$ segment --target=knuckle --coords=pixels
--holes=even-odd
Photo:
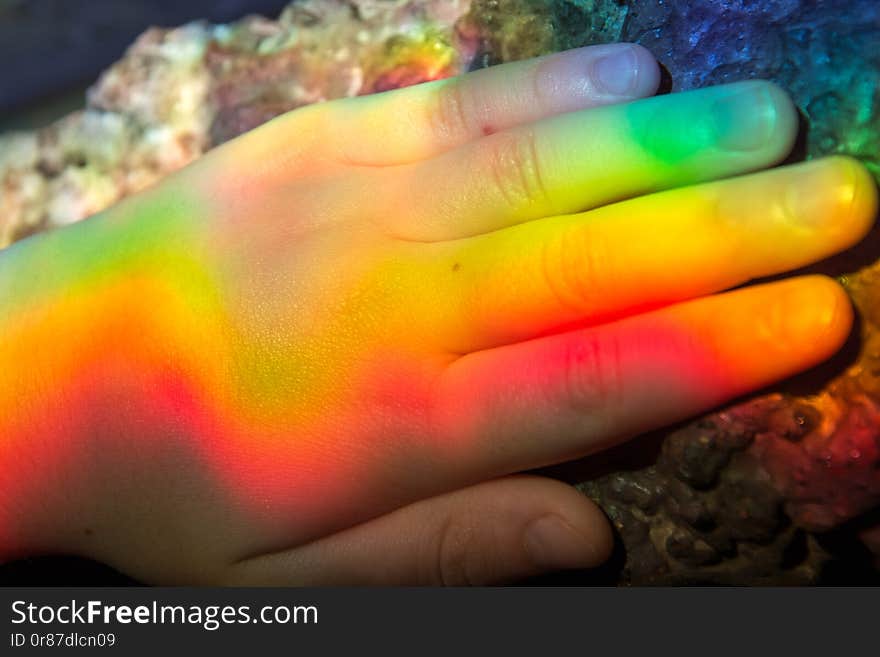
[[[565,348],[564,373],[564,394],[567,402],[575,413],[599,417],[603,416],[602,412],[613,408],[621,400],[623,388],[622,346],[619,340],[612,336],[600,336],[597,332],[586,331],[578,339],[569,340]]]
[[[430,580],[437,584],[448,586],[472,585],[481,583],[484,578],[479,575],[480,569],[475,528],[460,519],[449,517],[438,529],[433,541],[434,546],[432,559],[433,569]]]
[[[736,207],[742,204],[742,198],[739,193],[731,194],[729,189],[724,185],[712,184],[702,191],[701,195],[695,197],[692,206],[686,209],[691,211],[693,216],[699,217],[707,230],[723,231],[731,237],[735,237],[737,233],[734,229],[739,227],[740,223]]]
[[[439,87],[428,109],[428,121],[432,134],[444,143],[452,143],[458,135],[470,133],[474,122],[472,107],[473,103],[464,85],[459,80]]]
[[[583,225],[565,227],[545,243],[541,257],[542,275],[546,288],[559,306],[579,316],[596,311],[599,307],[599,302],[613,286],[608,283],[614,277],[608,242],[598,233]]]
[[[500,195],[511,209],[531,205],[549,205],[549,197],[544,183],[536,135],[533,129],[521,129],[506,133],[498,133],[489,139],[488,162],[487,166],[490,176]]]

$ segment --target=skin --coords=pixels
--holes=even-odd
[[[640,433],[693,415],[819,363],[837,350],[849,334],[853,310],[840,286],[816,275],[743,288],[748,281],[801,267],[853,245],[868,231],[877,207],[873,183],[861,164],[839,157],[752,174],[783,159],[793,144],[797,114],[783,91],[761,80],[629,102],[653,94],[660,79],[655,61],[640,47],[621,45],[582,49],[374,96],[320,104],[289,113],[223,146],[154,188],[80,224],[18,243],[0,255],[0,558],[64,551],[97,559],[153,583],[314,584],[488,583],[603,562],[613,544],[607,520],[595,505],[565,484],[517,472],[590,454]],[[635,76],[602,87],[599,60],[616,53],[630,58]]]

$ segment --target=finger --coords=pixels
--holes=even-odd
[[[235,566],[229,583],[241,585],[461,585],[500,583],[559,569],[593,567],[604,561],[611,552],[612,538],[608,522],[596,505],[571,487],[557,481],[529,476],[519,476],[490,481],[410,505],[380,518],[293,550],[252,558]]]
[[[615,204],[586,213],[532,222],[465,241],[446,252],[436,265],[444,271],[435,278],[453,285],[448,304],[437,306],[438,316],[430,322],[435,334],[447,340],[446,347],[460,353],[516,342],[573,325],[585,326],[730,288],[749,280],[801,267],[853,245],[868,232],[876,214],[876,191],[868,170],[851,158],[835,157],[734,179],[664,192]]]
[[[418,85],[403,89],[331,103],[320,108],[325,124],[334,126],[321,145],[344,163],[366,166],[380,166],[411,162],[435,155],[490,133],[560,113],[647,96],[655,92],[659,83],[659,69],[653,56],[642,47],[632,44],[609,44],[578,49],[484,69],[460,76]],[[276,138],[287,139],[287,125],[283,119],[274,126]]]
[[[467,355],[450,365],[438,386],[434,423],[442,459],[460,469],[463,462],[476,472],[495,475],[563,461],[590,453],[622,439],[699,413],[725,401],[810,367],[829,357],[844,343],[852,323],[852,308],[842,288],[830,279],[818,275],[742,289],[681,304],[590,329],[579,330]]]
[[[780,161],[790,150],[796,133],[797,115],[791,102],[783,91],[769,82],[751,81],[560,115],[500,132],[429,160],[381,172],[382,194],[377,195],[377,213],[390,233],[401,238],[422,241],[453,239],[484,233],[534,219],[590,209],[617,200],[667,188],[747,172]]]

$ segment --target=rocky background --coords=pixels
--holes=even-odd
[[[575,46],[622,40],[639,42],[653,51],[668,70],[667,92],[755,77],[773,79],[791,92],[802,112],[804,129],[794,159],[843,152],[859,157],[880,178],[880,5],[874,0],[689,0],[302,0],[291,3],[277,20],[250,17],[229,25],[193,23],[177,29],[150,29],[90,88],[85,108],[40,131],[0,135],[0,247],[35,232],[83,219],[150,185],[215,146],[283,112],[313,102],[380,91]],[[619,552],[604,570],[548,581],[641,584],[757,584],[878,583],[874,553],[880,554],[880,237],[877,230],[858,248],[812,269],[841,277],[861,314],[860,328],[836,360],[779,388],[681,426],[641,438],[598,457],[549,471],[572,481],[604,508],[619,532]]]

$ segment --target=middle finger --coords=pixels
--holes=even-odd
[[[450,350],[461,353],[514,342],[575,325],[592,325],[729,288],[747,281],[801,267],[849,247],[865,235],[873,221],[876,205],[874,184],[865,168],[850,158],[836,157],[727,180],[657,193],[583,213],[550,218],[453,243],[438,260],[438,281],[448,281],[453,291],[440,296],[449,302],[431,322]]]

